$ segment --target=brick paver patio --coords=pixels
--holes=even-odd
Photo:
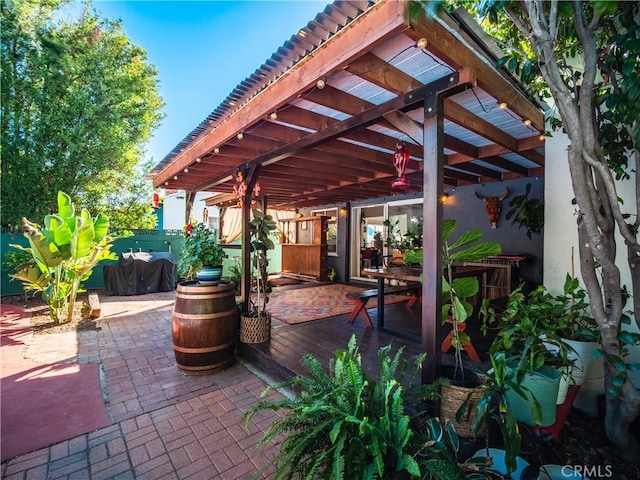
[[[255,446],[273,420],[275,413],[265,412],[255,416],[247,430],[241,416],[257,400],[269,381],[248,365],[237,362],[227,370],[210,376],[188,377],[178,373],[172,348],[171,325],[174,292],[127,297],[101,297],[100,331],[80,332],[75,343],[67,338],[54,339],[57,335],[36,335],[25,353],[34,361],[75,361],[79,363],[99,363],[103,373],[102,384],[112,425],[11,459],[2,464],[2,478],[7,480],[28,479],[76,479],[81,480],[124,479],[251,479],[268,460],[276,447],[258,450]]]

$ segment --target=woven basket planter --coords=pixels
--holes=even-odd
[[[241,315],[240,332],[240,342],[249,344],[262,343],[270,341],[271,323],[271,314],[267,313],[266,315],[256,317]]]
[[[453,385],[446,385],[441,387],[441,393],[442,397],[440,407],[440,417],[443,422],[449,422],[454,426],[459,437],[464,438],[476,438],[473,432],[472,423],[476,416],[476,407],[483,394],[482,386],[472,388]],[[467,409],[463,414],[459,423],[456,419],[456,413],[461,406],[467,399],[471,393]],[[483,436],[485,432],[486,426],[483,426],[478,436]]]

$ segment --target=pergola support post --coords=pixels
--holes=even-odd
[[[443,209],[441,200],[443,191],[444,135],[444,114],[443,109],[444,101],[443,94],[434,93],[425,98],[423,187],[423,265],[422,319],[421,334],[422,351],[427,354],[422,373],[422,384],[430,384],[440,375],[441,365],[441,354],[438,341],[442,327],[442,225]]]
[[[254,165],[249,168],[243,169],[244,180],[247,185],[247,190],[244,201],[242,205],[242,244],[241,255],[242,261],[241,268],[242,272],[241,279],[242,312],[248,312],[250,308],[251,284],[251,274],[252,270],[251,261],[251,255],[250,232],[249,224],[251,220],[251,200],[254,188],[257,181],[260,165]]]

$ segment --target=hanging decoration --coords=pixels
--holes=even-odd
[[[237,184],[234,188],[233,193],[237,201],[237,206],[242,209],[244,202],[246,196],[247,186],[245,181],[243,172],[239,169],[236,174],[236,180]]]
[[[247,194],[247,185],[245,180],[243,171],[238,169],[236,176],[236,181],[237,183],[233,190],[234,197],[236,198],[238,207],[242,208],[246,200]],[[251,195],[250,200],[252,209],[256,203],[255,197],[259,197],[261,189],[259,182],[256,182]]]
[[[157,209],[160,207],[160,197],[158,193],[154,193],[152,199],[152,208]]]
[[[410,186],[405,176],[405,170],[409,160],[410,156],[406,150],[403,143],[401,144],[397,144],[396,149],[393,155],[393,161],[397,174],[397,179],[391,183],[392,188],[402,189],[406,189]]]

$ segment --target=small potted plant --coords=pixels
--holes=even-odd
[[[477,398],[480,394],[476,389],[480,379],[474,371],[464,367],[462,352],[465,346],[470,343],[470,339],[463,326],[473,311],[473,305],[465,300],[476,295],[479,291],[478,279],[474,277],[464,277],[454,278],[453,272],[456,264],[463,262],[477,262],[489,256],[501,253],[501,248],[498,243],[490,241],[482,241],[482,233],[478,230],[467,231],[454,241],[450,239],[456,227],[456,220],[447,219],[443,221],[443,239],[442,246],[444,274],[442,281],[443,307],[443,321],[452,324],[452,339],[451,344],[455,349],[455,362],[453,367],[443,366],[443,375],[451,383],[442,387],[441,418],[452,423],[460,437],[472,437],[476,434],[472,430],[473,412],[471,408],[463,422],[457,419],[455,413],[471,392]],[[423,264],[423,249],[406,252],[404,259],[407,264]]]
[[[271,318],[266,309],[270,287],[268,280],[268,262],[267,251],[276,248],[272,238],[272,232],[278,228],[271,215],[264,213],[263,202],[256,200],[256,207],[252,209],[252,220],[249,224],[250,232],[251,256],[251,267],[254,279],[252,283],[255,288],[256,296],[250,295],[250,308],[248,312],[244,312],[241,317],[240,334],[240,341],[244,343],[263,343],[270,339]]]
[[[228,256],[222,247],[217,243],[216,232],[209,229],[202,223],[198,223],[185,231],[186,238],[178,260],[177,267],[178,274],[183,278],[187,280],[197,280],[200,285],[214,285],[219,282],[222,275],[223,265],[223,260]]]
[[[564,343],[570,347],[569,359],[575,360],[571,373],[573,382],[577,385],[582,385],[586,380],[588,370],[592,360],[592,355],[599,346],[601,337],[597,323],[590,314],[586,291],[581,287],[578,279],[567,273],[565,281],[563,294],[556,297],[556,300],[565,306],[565,314],[560,320],[560,327],[558,331]]]
[[[495,326],[498,332],[490,348],[490,355],[495,355],[499,352],[504,352],[509,360],[510,367],[515,368],[517,364],[523,368],[523,383],[542,406],[542,417],[539,423],[533,418],[529,400],[512,397],[512,406],[518,410],[516,414],[519,420],[529,425],[550,426],[555,422],[559,388],[562,376],[573,363],[569,357],[570,349],[562,340],[559,333],[562,318],[565,313],[565,305],[557,301],[542,284],[527,295],[522,290],[522,285],[510,294],[504,312],[498,314],[484,303],[481,309],[484,332],[491,326]]]

